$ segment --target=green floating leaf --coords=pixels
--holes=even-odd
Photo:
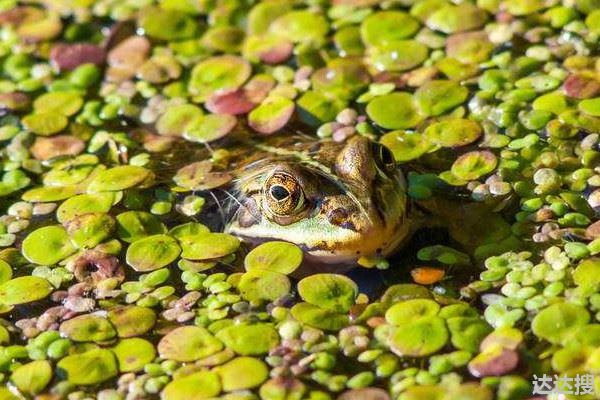
[[[430,14],[425,23],[430,29],[446,33],[450,33],[473,30],[483,25],[487,19],[487,14],[484,9],[478,7],[471,3],[462,3],[458,5],[447,4]]]
[[[593,257],[591,258],[585,259],[580,262],[573,273],[573,279],[576,285],[586,288],[594,290],[598,290],[600,287],[600,258]]]
[[[453,81],[445,80],[431,80],[420,86],[415,92],[414,97],[417,105],[421,113],[427,116],[437,116],[442,114],[461,104],[467,99],[468,93],[468,89]]]
[[[22,195],[22,199],[26,201],[33,202],[53,202],[62,200],[67,199],[73,196],[79,192],[78,188],[74,186],[70,186],[54,187],[50,186],[48,187],[45,186],[33,188],[27,191]]]
[[[160,357],[182,362],[188,362],[197,360],[215,354],[223,349],[223,344],[204,328],[193,326],[185,326],[176,328],[163,336],[157,346]]]
[[[172,105],[167,108],[155,124],[157,132],[162,135],[167,136],[183,136],[190,128],[197,126],[199,122],[203,119],[203,113],[202,109],[192,104],[179,104],[177,105]]]
[[[61,335],[74,341],[83,342],[102,342],[114,338],[116,335],[116,331],[111,323],[105,318],[92,314],[84,314],[63,322],[60,326],[60,331]]]
[[[351,322],[347,314],[340,313],[319,307],[310,303],[302,302],[292,306],[291,313],[294,318],[302,323],[315,328],[330,331],[338,331],[346,326]]]
[[[452,174],[460,179],[468,181],[469,180],[475,180],[494,171],[494,170],[498,164],[497,157],[490,151],[485,150],[483,151],[474,151],[466,153],[457,158],[457,159],[452,165],[451,170]]]
[[[141,338],[122,339],[114,346],[111,348],[117,359],[119,367],[119,371],[124,373],[140,371],[144,369],[145,365],[150,363],[156,358],[156,352],[153,344]]]
[[[415,127],[418,123],[422,121],[422,117],[418,113],[411,94],[404,92],[396,92],[376,97],[368,103],[366,110],[369,117],[378,125],[387,129],[405,129]]]
[[[162,223],[158,217],[147,212],[141,211],[128,211],[120,214],[116,217],[118,225],[118,234],[120,239],[128,243],[132,243],[147,236],[162,234],[167,232],[166,226]]]
[[[189,84],[189,91],[194,95],[204,100],[210,95],[218,91],[226,92],[235,90],[240,87],[250,76],[252,69],[249,63],[242,58],[231,55],[223,55],[211,57],[199,63],[192,69]]]
[[[30,396],[34,396],[42,392],[50,382],[53,376],[53,369],[49,361],[43,360],[36,360],[20,366],[15,369],[11,375],[10,379],[13,384],[18,388],[20,392]]]
[[[62,91],[60,92],[51,92],[45,93],[36,98],[33,104],[35,111],[39,113],[48,113],[61,114],[68,117],[77,113],[83,105],[83,98],[79,92],[71,91]]]
[[[395,130],[383,135],[380,139],[380,143],[387,147],[393,154],[396,161],[399,162],[407,162],[418,158],[435,148],[435,146],[422,134],[418,132],[409,132],[402,130]]]
[[[373,13],[363,20],[360,29],[362,39],[366,45],[375,46],[410,37],[416,33],[420,26],[419,22],[407,13],[400,11],[392,10],[394,11],[381,11]]]
[[[147,7],[140,10],[138,21],[138,26],[143,29],[145,34],[156,39],[170,41],[191,38],[197,33],[198,27],[196,20],[189,15],[181,11],[173,9],[166,9],[158,7]]]
[[[5,261],[0,259],[0,284],[1,284],[8,281],[12,278],[12,267]]]
[[[431,317],[437,315],[440,309],[439,305],[436,301],[428,299],[411,299],[405,301],[399,302],[388,309],[385,315],[385,318],[388,323],[398,326],[414,322],[423,318]]]
[[[262,244],[256,247],[247,254],[244,260],[244,264],[247,271],[255,269],[262,269],[282,273],[288,275],[295,271],[302,263],[303,257],[303,252],[299,247],[292,243],[279,241],[271,241]]]
[[[41,265],[52,265],[59,262],[76,252],[76,249],[71,242],[68,234],[64,227],[57,225],[52,225],[37,229],[29,234],[22,243],[22,248],[23,256],[33,263]]]
[[[577,328],[588,324],[590,317],[589,313],[586,308],[579,305],[568,303],[556,303],[545,308],[535,316],[531,324],[533,332],[539,338],[544,339],[554,344],[559,344],[564,342],[569,336],[575,332]]]
[[[268,369],[265,363],[258,359],[250,357],[238,357],[214,369],[215,372],[220,376],[223,390],[229,392],[239,390],[251,389],[257,387],[265,381],[268,377]]]
[[[444,147],[458,147],[473,143],[481,137],[483,131],[478,123],[467,119],[453,118],[436,122],[430,125],[425,129],[424,136],[432,143]]]
[[[386,71],[391,72],[397,72],[409,70],[419,66],[428,58],[428,47],[415,40],[397,40],[384,43],[376,46],[367,47],[367,56],[366,61],[375,69],[382,72]]]
[[[291,283],[288,277],[281,273],[267,270],[257,269],[252,269],[242,275],[239,283],[238,288],[242,296],[247,300],[258,303],[268,301],[274,301],[291,292]]]
[[[224,343],[226,348],[230,349],[243,356],[255,356],[267,354],[272,349],[276,347],[279,343],[279,334],[271,324],[261,323],[256,324],[242,324],[232,325],[218,331],[216,337]]]
[[[117,375],[118,371],[117,362],[114,355],[110,350],[102,349],[94,349],[81,353],[67,356],[60,360],[57,365],[58,369],[63,371],[66,375],[67,380],[72,384],[77,385],[93,385],[104,382],[111,379]]]
[[[87,190],[92,193],[107,191],[118,191],[137,186],[153,178],[154,174],[149,170],[142,167],[131,165],[124,165],[115,167],[102,171],[95,176],[89,184]]]
[[[584,99],[578,103],[578,109],[583,112],[589,115],[598,117],[600,114],[600,97],[589,99]]]
[[[454,347],[474,353],[478,352],[482,341],[492,330],[491,326],[478,316],[474,317],[460,317],[447,318],[448,328],[451,334],[451,341]]]
[[[280,37],[293,42],[306,42],[317,41],[323,38],[329,30],[329,24],[323,15],[306,10],[293,10],[279,17],[272,22],[269,27],[270,32]]]
[[[124,338],[128,338],[142,335],[148,332],[154,327],[157,318],[155,312],[150,308],[138,306],[120,306],[114,308],[109,311],[107,316],[109,320],[115,328],[119,337]]]
[[[205,233],[193,236],[188,236],[180,240],[182,251],[182,258],[193,260],[205,260],[223,257],[233,253],[240,247],[240,240],[231,235],[223,233]]]
[[[187,140],[200,143],[209,143],[220,139],[226,136],[234,129],[237,124],[237,119],[234,115],[224,114],[210,114],[202,117],[192,126],[187,126],[183,136]]]
[[[142,272],[152,271],[166,266],[176,260],[181,252],[181,248],[176,240],[170,236],[161,234],[145,237],[134,242],[128,247],[126,255],[126,261],[135,271]]]
[[[419,319],[414,322],[403,325],[396,328],[390,339],[391,347],[392,351],[400,356],[417,357],[423,357],[435,353],[445,346],[449,338],[448,332],[443,319],[437,316]]]
[[[35,112],[22,118],[21,122],[23,123],[24,128],[38,135],[45,136],[49,136],[57,133],[65,129],[68,124],[68,118],[61,114],[54,112]]]
[[[115,198],[115,193],[105,192],[107,193],[89,194],[82,194],[71,197],[64,201],[57,209],[56,214],[58,222],[63,223],[67,222],[76,217],[89,213],[109,213]]]
[[[104,213],[88,213],[76,217],[70,220],[66,225],[67,232],[73,243],[80,249],[92,248],[99,244],[106,239],[110,238],[116,224],[114,218],[108,214]]]
[[[355,300],[358,293],[358,287],[351,279],[342,275],[334,274],[323,274],[312,275],[302,279],[298,284],[298,291],[302,299],[307,302],[330,311],[344,313],[349,311],[351,307],[355,304]]]
[[[257,107],[248,114],[248,125],[257,132],[266,135],[272,134],[283,128],[291,118],[295,109],[295,103],[291,100],[282,96],[270,96]]]
[[[198,371],[182,377],[177,377],[164,387],[161,397],[164,400],[196,400],[216,398],[221,393],[221,382],[218,374],[212,371]]]
[[[295,102],[298,107],[300,112],[299,115],[303,121],[310,125],[314,125],[335,119],[336,115],[346,106],[346,102],[340,99],[327,97],[326,95],[316,91],[308,90]]]
[[[46,279],[34,276],[24,276],[22,277],[15,278],[0,284],[0,304],[9,305],[16,305],[28,303],[42,299],[52,292],[53,288],[51,284]]]

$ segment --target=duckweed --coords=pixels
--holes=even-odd
[[[600,205],[597,41],[599,15],[595,1],[553,2],[512,0],[450,2],[443,0],[380,2],[374,0],[213,2],[118,2],[101,1],[30,5],[9,1],[0,8],[0,138],[3,144],[0,185],[4,214],[0,216],[0,376],[2,399],[57,396],[63,398],[263,399],[514,399],[531,397],[533,374],[597,374],[600,305],[597,255],[600,251],[596,211]],[[258,157],[266,147],[282,160],[297,159],[317,176],[331,174],[315,162],[315,152],[278,144],[297,132],[338,143],[359,134],[387,147],[407,175],[410,221],[431,213],[447,227],[453,248],[436,230],[415,235],[419,248],[381,259],[361,258],[361,265],[388,267],[386,271],[315,270],[305,248],[273,239],[254,247],[225,232],[229,215],[238,209],[246,226],[267,217],[260,183],[249,189],[257,198],[243,198],[246,162],[268,170],[275,166]],[[373,169],[378,185],[394,164],[378,146]],[[308,191],[297,209],[300,221],[280,221],[282,228],[316,218],[302,207],[321,201]],[[315,191],[345,191],[345,187],[316,187]],[[362,227],[346,223],[347,232]]]

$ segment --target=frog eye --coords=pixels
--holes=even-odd
[[[377,163],[379,167],[385,171],[390,172],[396,170],[396,161],[394,156],[392,152],[385,146],[379,144],[375,144],[374,155]]]
[[[304,204],[304,194],[298,181],[290,174],[282,172],[276,172],[268,178],[265,183],[264,192],[267,207],[274,215],[283,216],[291,215],[301,210]]]

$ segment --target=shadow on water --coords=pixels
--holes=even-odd
[[[405,283],[414,283],[410,273],[413,268],[421,266],[432,266],[432,264],[423,262],[417,258],[417,253],[421,248],[434,245],[442,245],[453,246],[452,241],[447,231],[442,228],[424,228],[417,231],[406,245],[395,254],[388,258],[390,267],[385,270],[368,269],[360,267],[355,268],[347,273],[359,286],[360,291],[366,294],[372,299],[379,297],[390,285]],[[462,286],[470,282],[479,271],[474,267],[461,267],[461,269],[456,269],[448,276],[452,279],[444,280],[441,284],[445,292],[456,291]]]

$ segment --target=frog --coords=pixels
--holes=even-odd
[[[472,255],[480,245],[501,240],[510,233],[510,227],[497,212],[491,212],[497,205],[478,204],[468,200],[469,193],[463,193],[437,178],[436,194],[431,198],[417,200],[408,195],[407,177],[422,166],[397,163],[392,152],[373,138],[357,134],[342,141],[312,136],[303,127],[269,136],[258,138],[244,130],[237,131],[230,142],[198,151],[187,143],[173,152],[176,160],[193,161],[204,160],[212,165],[210,170],[231,178],[222,180],[227,183],[210,191],[219,207],[223,222],[216,228],[238,238],[251,248],[268,241],[283,241],[295,244],[304,251],[305,271],[347,271],[359,265],[372,267],[403,249],[416,231],[425,228],[441,228],[447,231],[451,239]],[[226,193],[225,203],[220,202],[214,192]],[[486,234],[489,226],[494,226],[494,235]],[[163,163],[176,167],[172,160]]]
[[[364,136],[355,135],[342,142],[331,140],[302,140],[297,137],[280,138],[275,143],[255,144],[253,154],[234,165],[234,195],[238,207],[226,224],[224,231],[254,245],[275,240],[294,243],[304,251],[306,262],[322,265],[355,265],[360,258],[385,258],[394,252],[409,238],[415,227],[411,218],[406,179],[388,148]]]

